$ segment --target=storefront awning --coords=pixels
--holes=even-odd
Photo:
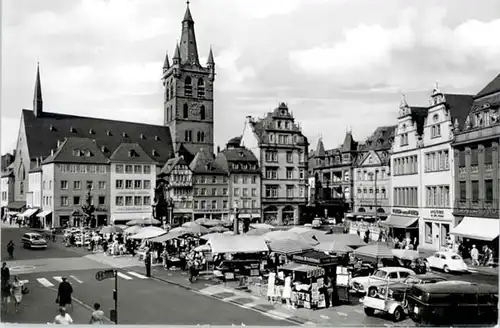
[[[37,209],[28,209],[26,210],[19,216],[28,218],[30,217],[39,210]]]
[[[253,214],[243,213],[238,215],[239,218],[260,218],[260,214]]]
[[[209,240],[213,253],[251,253],[268,252],[269,249],[263,237],[261,236],[257,236],[237,235],[233,236],[229,235],[222,235],[222,236],[215,238]]]
[[[390,227],[399,228],[407,228],[414,224],[414,223],[418,221],[418,217],[404,216],[399,215],[391,214],[387,220],[383,222],[383,224]]]
[[[466,238],[476,239],[481,240],[490,241],[494,239],[499,236],[500,232],[500,228],[498,219],[483,218],[469,217],[464,217],[462,221],[455,227],[451,229],[450,234]]]
[[[26,202],[24,201],[12,201],[14,202],[10,202],[7,206],[8,209],[13,210],[19,210],[26,206]]]
[[[42,218],[40,217],[45,217],[53,212],[50,210],[45,210],[47,211],[42,211],[42,212],[37,214],[36,216]]]

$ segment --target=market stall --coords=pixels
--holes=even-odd
[[[283,271],[285,276],[291,275],[293,283],[292,295],[292,299],[295,306],[311,309],[317,309],[326,307],[325,295],[320,291],[324,286],[325,270],[322,268],[305,264],[295,263],[292,262],[280,267],[280,271]],[[276,294],[281,294],[281,292],[277,290]],[[279,286],[277,289],[280,290]]]

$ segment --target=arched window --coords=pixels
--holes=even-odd
[[[186,102],[183,106],[183,118],[188,118],[188,106]]]
[[[166,91],[166,100],[167,102],[170,98],[170,82],[167,82]]]
[[[201,132],[201,139],[200,137],[201,140],[199,141],[204,142],[205,140],[204,141],[205,137],[205,136],[204,132]]]
[[[173,83],[174,85],[173,81],[172,84],[170,86],[170,97],[173,98],[174,96],[174,87]]]
[[[188,139],[189,135],[188,131],[189,132],[188,130],[185,131],[185,135],[184,140],[186,141],[190,141]]]
[[[21,161],[21,164],[19,168],[19,178],[21,181],[25,180],[25,170],[24,165]]]
[[[202,137],[202,132],[198,131],[197,134],[197,142],[201,142],[202,140],[201,141]]]
[[[201,120],[205,120],[206,115],[205,110],[205,106],[203,105],[201,105],[200,110],[200,116]]]
[[[201,77],[198,81],[197,88],[198,93],[198,97],[204,97],[205,95],[205,84],[203,79]]]
[[[184,87],[185,96],[192,96],[192,81],[190,76],[186,77]]]

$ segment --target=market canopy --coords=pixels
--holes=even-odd
[[[388,219],[382,222],[382,224],[390,227],[397,228],[402,228],[404,229],[409,227],[416,223],[418,221],[418,217],[408,216],[403,216],[399,215],[391,214]]]
[[[251,253],[268,252],[269,249],[264,239],[262,236],[258,236],[236,235],[232,236],[228,235],[222,235],[219,237],[210,239],[209,242],[213,253]]]
[[[271,251],[277,253],[281,254],[290,255],[294,254],[301,253],[307,250],[312,250],[312,246],[306,242],[288,239],[282,239],[280,240],[273,240],[268,242],[268,246]]]
[[[185,231],[171,231],[167,233],[159,236],[158,237],[150,238],[149,241],[159,243],[166,242],[166,241],[178,238],[187,234],[189,234],[189,232]]]
[[[193,222],[195,223],[203,226],[212,227],[224,224],[222,223],[224,222],[220,220],[201,218],[198,219]],[[187,222],[190,223],[192,222]]]
[[[107,233],[123,233],[123,229],[117,226],[113,225],[109,226],[103,226],[105,227],[101,228],[100,233],[104,234]]]
[[[142,229],[136,234],[131,236],[130,238],[135,239],[147,239],[157,237],[159,236],[167,233],[166,231],[160,228],[149,226],[151,227],[145,227]]]
[[[318,235],[318,238],[321,243],[329,242],[333,242],[334,241],[339,243],[340,244],[346,245],[350,247],[358,247],[367,245],[361,238],[361,237],[356,234],[349,234],[333,233],[335,234],[330,234]]]
[[[279,269],[283,270],[300,272],[309,273],[313,276],[319,276],[324,275],[324,269],[319,267],[310,265],[292,262],[290,262],[280,267]]]
[[[209,232],[208,228],[202,226],[193,222],[188,222],[181,227],[184,228],[188,231],[194,234],[205,234]]]
[[[264,234],[263,236],[266,241],[289,239],[290,239],[307,243],[313,246],[319,244],[319,241],[316,240],[311,238],[308,238],[296,233],[288,231],[282,231],[284,230],[280,231],[271,231]]]
[[[337,257],[331,256],[322,252],[314,250],[310,250],[299,254],[292,255],[292,261],[299,263],[307,264],[312,265],[327,265],[338,264],[339,261]]]
[[[316,235],[319,234],[323,234],[323,232],[320,232],[311,228],[306,227],[302,227],[298,226],[300,227],[294,227],[288,230],[290,232],[296,233],[306,238],[315,240],[317,241],[318,239]]]
[[[247,235],[251,235],[258,236],[266,234],[266,233],[270,231],[267,229],[258,228],[256,229],[251,229],[245,234]]]
[[[255,229],[265,229],[270,230],[274,229],[274,226],[270,225],[271,224],[261,223],[253,223],[255,224],[250,224],[250,228]]]
[[[375,259],[384,259],[388,258],[389,259],[394,257],[394,255],[391,250],[386,245],[379,243],[375,244],[374,244],[361,247],[355,250],[354,253],[357,256],[362,256]]]
[[[53,212],[50,210],[45,210],[47,211],[43,211],[37,214],[36,216],[42,218],[40,217],[45,217]]]
[[[323,242],[315,246],[315,249],[319,251],[325,252],[338,253],[348,253],[354,250],[350,247],[338,241],[332,240],[334,241],[331,241]]]
[[[490,241],[498,237],[500,233],[500,229],[498,219],[479,218],[473,217],[464,217],[462,221],[455,227],[451,229],[450,234],[466,238]]]
[[[136,225],[135,225],[127,227],[124,231],[124,233],[129,234],[137,234],[141,229],[142,231],[143,227]]]
[[[412,261],[420,257],[419,254],[419,252],[415,250],[399,249],[391,249],[392,252],[395,257],[405,260],[412,260]]]

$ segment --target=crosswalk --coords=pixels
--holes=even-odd
[[[53,276],[51,277],[39,277],[35,279],[35,282],[40,285],[48,288],[58,286],[58,284],[62,282],[63,276]],[[130,271],[125,273],[118,271],[118,278],[128,281],[136,279],[149,279],[146,276],[136,272]],[[70,275],[66,277],[68,281],[73,284],[83,284],[85,281],[85,279],[78,277],[74,275]],[[22,280],[22,282],[26,284],[29,283],[29,280]],[[92,276],[91,281],[96,281]]]

